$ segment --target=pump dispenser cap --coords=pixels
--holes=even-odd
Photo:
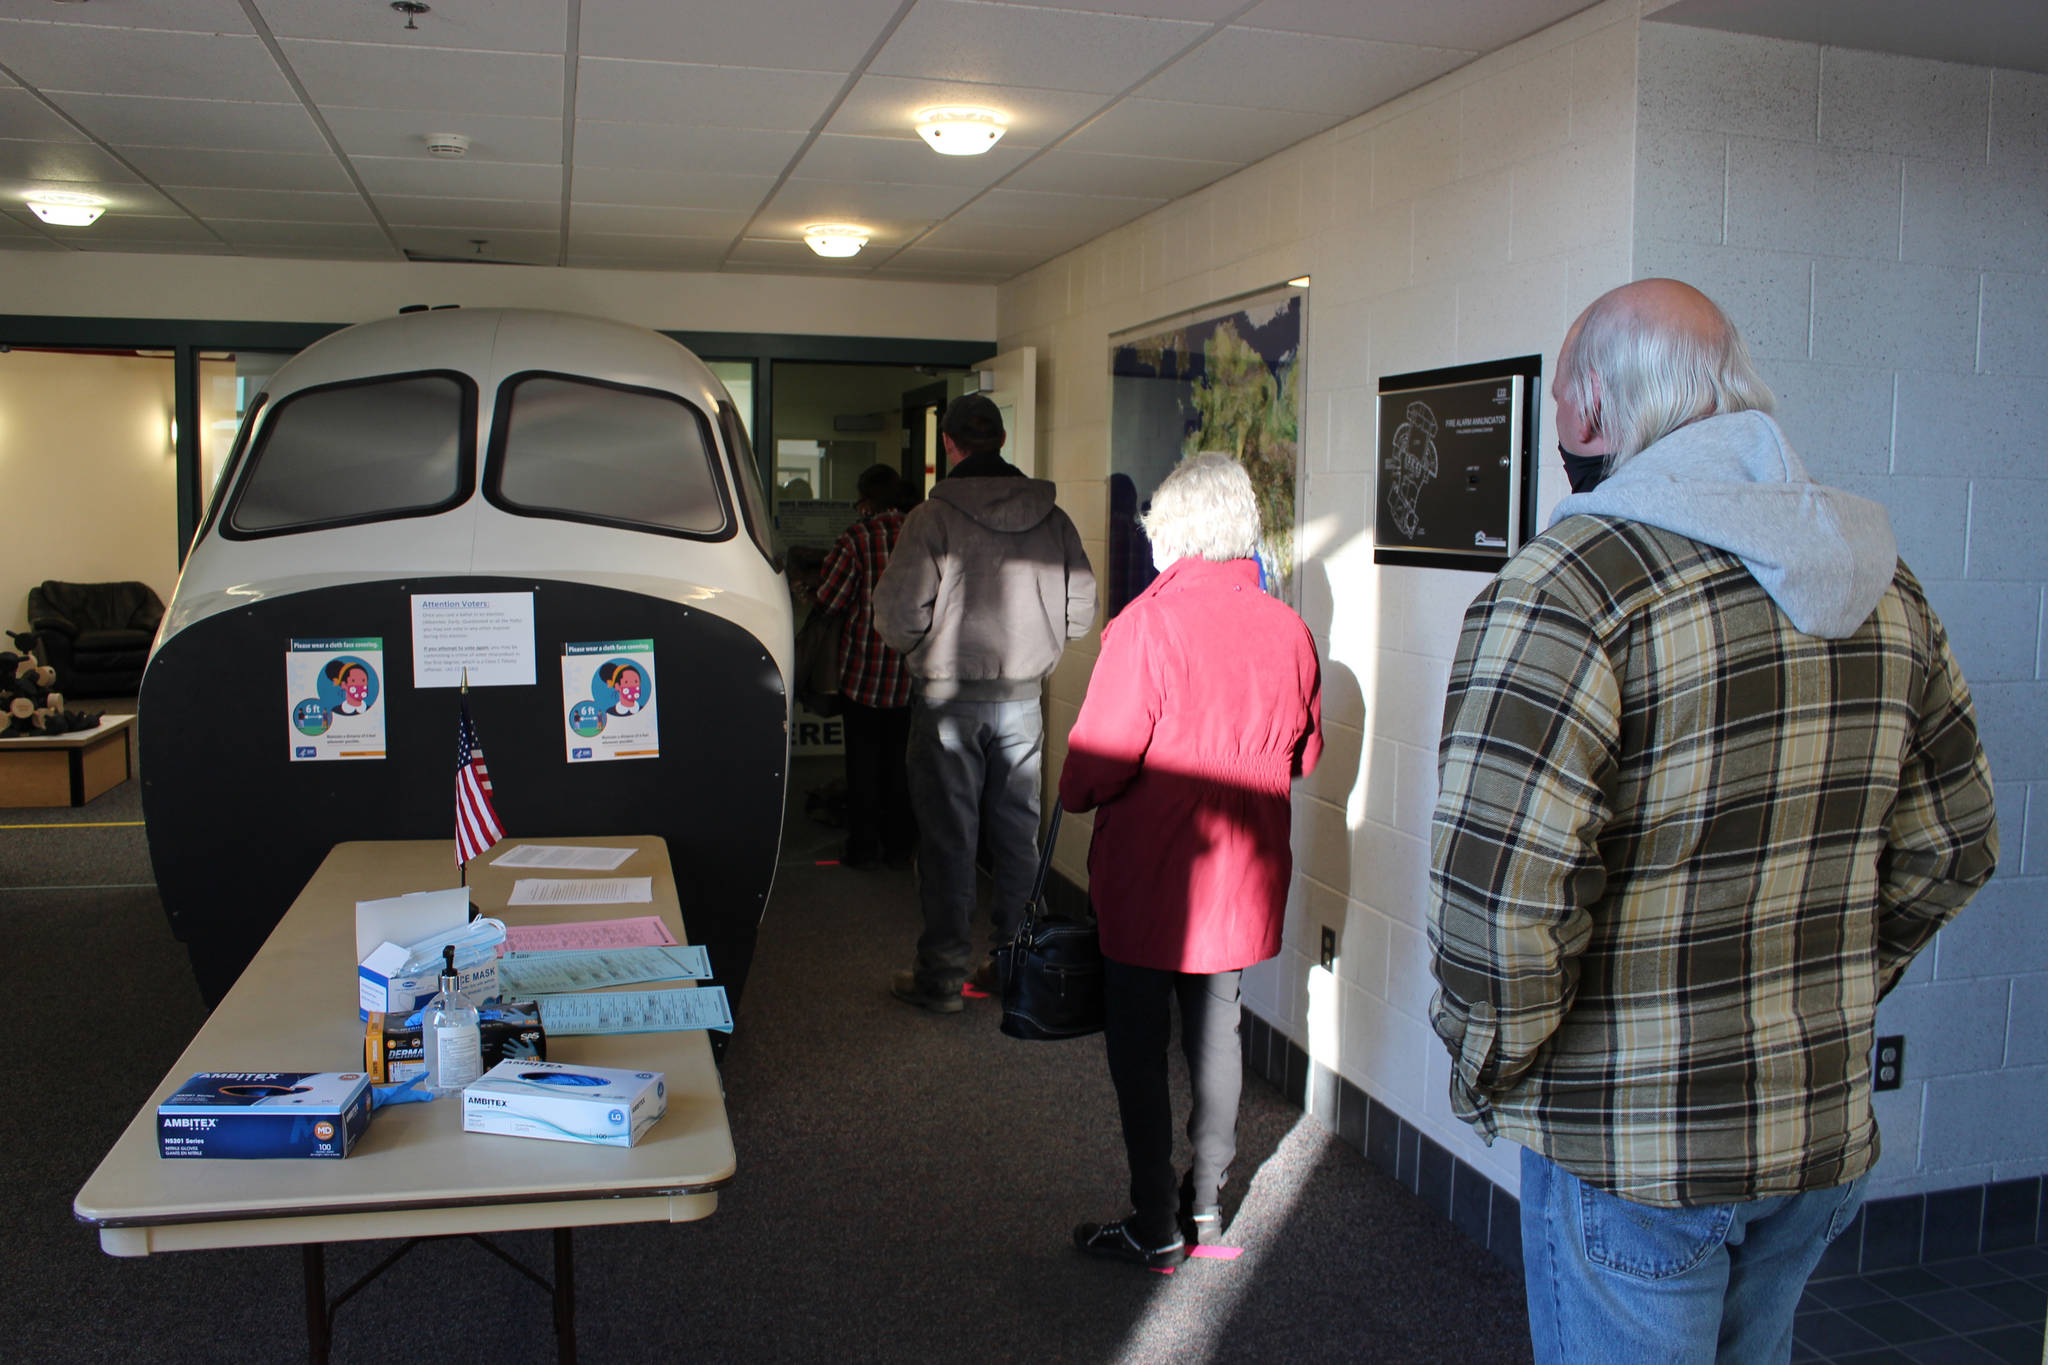
[[[454,964],[455,946],[451,944],[444,946],[443,951],[444,964],[440,974],[442,981],[451,983],[458,979],[458,974]]]

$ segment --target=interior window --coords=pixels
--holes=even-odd
[[[443,371],[378,378],[301,391],[277,402],[259,435],[224,525],[226,534],[254,536],[437,512],[464,501],[474,474],[475,389],[467,377]]]
[[[733,521],[715,461],[716,445],[701,412],[673,394],[547,374],[528,374],[510,378],[500,390],[489,485],[493,499],[509,510],[710,538],[729,535]]]
[[[719,403],[720,424],[737,470],[748,529],[758,548],[773,562],[776,556],[771,542],[772,524],[760,480],[758,467],[741,416],[732,402]]]

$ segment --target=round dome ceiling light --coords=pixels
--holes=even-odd
[[[94,195],[71,192],[41,192],[26,200],[26,205],[44,222],[56,226],[79,227],[90,226],[102,216],[106,201]]]
[[[1006,130],[1008,116],[1000,111],[980,107],[946,106],[923,109],[916,116],[916,130],[932,149],[944,155],[966,156],[984,154],[999,141]]]
[[[842,258],[855,256],[870,240],[866,229],[857,225],[839,224],[818,224],[804,228],[804,242],[820,257]]]

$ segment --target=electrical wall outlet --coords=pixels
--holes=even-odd
[[[1326,925],[1321,927],[1319,965],[1327,970],[1333,970],[1336,953],[1336,934],[1334,928]]]
[[[1877,1038],[1873,1062],[1873,1089],[1877,1091],[1897,1090],[1901,1084],[1903,1070],[1904,1038],[1901,1034]]]

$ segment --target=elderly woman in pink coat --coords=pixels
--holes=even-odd
[[[1059,794],[1067,811],[1096,811],[1088,877],[1105,960],[1106,1048],[1129,1160],[1132,1211],[1120,1220],[1076,1227],[1075,1242],[1084,1252],[1164,1270],[1184,1260],[1189,1243],[1213,1242],[1221,1232],[1220,1194],[1234,1153],[1241,1078],[1239,980],[1241,969],[1278,953],[1291,866],[1289,782],[1313,769],[1321,750],[1318,660],[1310,631],[1293,611],[1263,591],[1256,553],[1259,515],[1248,475],[1229,455],[1203,454],[1187,459],[1161,484],[1142,523],[1162,574],[1103,629],[1100,655],[1070,741]],[[1167,1055],[1172,1003],[1178,1003],[1194,1098],[1187,1126],[1193,1152],[1192,1168],[1176,1181]]]

